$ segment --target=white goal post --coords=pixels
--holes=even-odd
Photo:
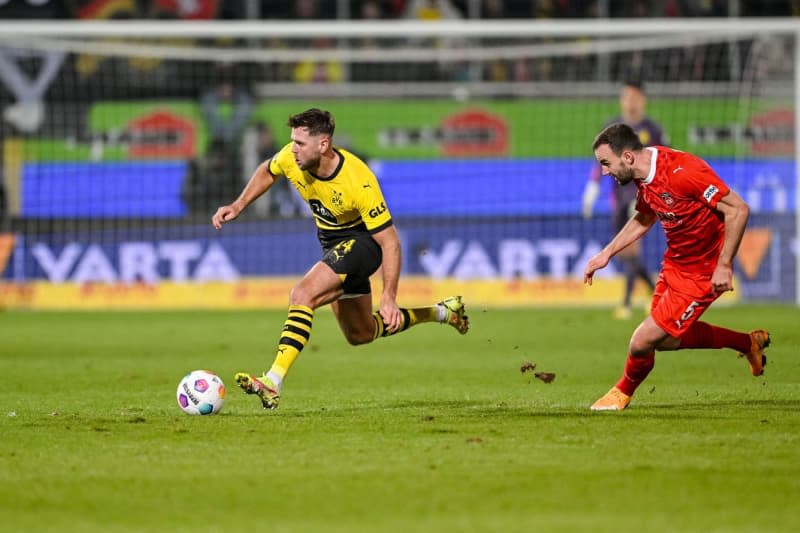
[[[41,95],[43,107],[24,107],[20,93],[5,101],[7,117],[19,119],[7,139],[33,146],[31,164],[45,169],[50,145],[59,144],[52,157],[58,164],[67,152],[94,164],[124,160],[133,138],[103,113],[122,108],[122,101],[190,101],[192,87],[212,80],[211,64],[242,66],[237,74],[259,104],[284,112],[283,102],[343,102],[348,118],[375,113],[357,125],[352,137],[389,172],[412,172],[413,161],[501,159],[512,168],[549,169],[575,168],[592,154],[582,149],[614,108],[620,83],[630,77],[644,80],[656,119],[667,123],[671,143],[722,163],[755,207],[755,224],[767,230],[766,244],[747,256],[748,299],[786,299],[786,273],[792,270],[795,303],[800,305],[800,144],[795,139],[800,127],[800,21],[786,18],[687,18],[683,19],[634,19],[394,21],[50,21],[17,20],[0,22],[0,45],[7,75],[13,58],[24,62],[39,54],[62,54],[70,68],[84,69],[74,80],[59,72],[53,79],[59,90]],[[72,228],[93,214],[59,209],[52,195],[31,200],[32,184],[24,191],[25,159],[10,173],[11,225],[34,234],[44,228]],[[566,207],[559,211],[549,203],[537,212],[485,201],[480,216],[504,219],[512,229],[540,219],[559,218],[559,235],[582,234],[579,248],[602,237],[607,220],[601,217],[588,225]],[[475,106],[508,122],[504,148],[471,153],[464,140],[453,142],[443,123]],[[490,252],[490,268],[451,264],[446,276],[468,273],[489,276],[561,275],[552,265],[517,271]],[[169,64],[174,70],[159,73],[155,67],[130,77],[116,65],[102,67],[103,58],[125,59],[131,64]],[[81,111],[92,119],[75,127],[68,113],[73,98],[86,89]],[[127,231],[143,222],[125,222],[114,214],[93,224]],[[409,123],[378,124],[385,110],[408,110]],[[13,279],[24,280],[41,273],[17,256]],[[297,71],[301,65],[332,66],[320,82],[314,70]],[[777,168],[791,160],[794,166],[792,184]],[[454,208],[436,215],[457,220],[468,212]],[[441,123],[424,124],[424,113],[441,113]],[[471,240],[466,235],[459,255],[467,258]],[[746,174],[756,172],[762,162],[770,169],[756,179]],[[411,205],[405,217],[425,223]],[[142,220],[172,215],[136,214]],[[5,153],[21,155],[6,141]],[[542,247],[534,243],[531,247],[541,260]],[[361,135],[368,122],[377,130]],[[427,260],[419,260],[418,271],[423,272]],[[254,159],[243,156],[244,167]]]

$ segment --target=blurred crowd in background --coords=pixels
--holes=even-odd
[[[706,44],[669,45],[659,49],[625,49],[602,55],[583,52],[468,61],[442,61],[433,56],[409,62],[386,62],[381,59],[391,48],[408,44],[401,39],[335,39],[310,36],[299,39],[238,39],[234,36],[216,39],[159,38],[147,42],[167,47],[207,47],[216,49],[269,50],[321,50],[341,48],[374,49],[375,59],[346,62],[330,60],[273,61],[268,55],[260,60],[224,61],[206,56],[188,61],[169,57],[86,53],[86,49],[64,50],[58,46],[30,47],[15,44],[0,46],[0,135],[69,139],[71,144],[92,146],[92,159],[101,160],[102,147],[131,139],[113,138],[114,132],[95,133],[86,125],[92,103],[154,99],[196,101],[209,131],[209,142],[191,162],[181,195],[191,212],[204,213],[236,193],[253,162],[267,158],[279,148],[267,124],[253,120],[253,107],[278,93],[264,94],[264,87],[279,87],[279,94],[294,95],[290,87],[355,83],[379,83],[386,87],[398,84],[441,82],[511,84],[544,82],[563,87],[576,82],[618,83],[630,77],[647,82],[746,82],[755,87],[759,78],[792,79],[792,39],[770,36]],[[625,17],[728,17],[800,15],[800,0],[264,0],[0,0],[0,19],[159,20],[239,20],[392,19],[428,20],[465,19],[547,19]],[[572,41],[554,38],[492,39],[451,40],[449,46],[537,45]],[[282,199],[291,193],[278,190],[261,209],[264,215],[294,217],[302,207]],[[0,174],[0,220],[6,203]],[[421,48],[435,48],[443,43],[433,38]],[[118,44],[122,39],[105,38],[100,41]]]
[[[481,18],[494,19],[558,19],[582,17],[675,17],[788,16],[800,14],[800,0],[383,0],[97,0],[0,0],[0,18],[105,20],[176,19],[199,20],[243,20],[392,19],[435,20]],[[436,61],[403,63],[363,60],[347,64],[332,60],[285,62],[238,63],[234,68],[213,70],[239,84],[244,79],[257,83],[289,82],[300,83],[451,81],[523,82],[542,81],[619,80],[634,77],[649,81],[727,81],[736,79],[753,48],[746,42],[744,46],[710,45],[675,47],[667,52],[619,53],[602,62],[590,54],[574,54],[555,65],[552,57],[491,60],[478,63]],[[83,98],[200,97],[206,87],[198,86],[197,79],[198,62],[179,64],[139,58],[107,58],[83,54],[61,72],[74,72],[78,77],[60,85],[66,92],[75,91]],[[250,39],[245,42],[233,36],[222,39],[159,39],[155,43],[168,46],[245,47],[259,49],[328,50],[345,47],[383,51],[405,44],[395,39],[336,39],[311,36],[304,39]],[[457,41],[466,45],[534,44],[559,42],[551,37],[512,41],[495,38]],[[783,63],[785,44],[770,42],[771,65]],[[442,43],[432,41],[431,49]]]
[[[800,0],[446,0],[192,0],[5,0],[0,2],[0,18],[157,19],[181,18],[186,19],[327,19],[341,18],[362,19],[385,19],[412,18],[429,20],[463,18],[569,18],[592,17],[717,17],[740,16],[791,16],[800,14]]]

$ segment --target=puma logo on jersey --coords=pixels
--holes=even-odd
[[[709,185],[708,187],[703,194],[703,198],[708,202],[710,202],[713,197],[715,196],[718,191],[717,187],[713,185]]]
[[[680,166],[678,167],[673,170],[673,174],[679,172],[677,171],[683,170],[683,167]]]

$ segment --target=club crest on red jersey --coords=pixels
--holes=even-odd
[[[674,200],[670,193],[668,192],[664,192],[660,194],[661,198],[667,206],[671,206],[674,204]]]

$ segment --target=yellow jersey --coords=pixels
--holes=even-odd
[[[276,178],[282,176],[289,180],[308,203],[314,216],[318,230],[318,237],[324,248],[330,246],[357,233],[376,233],[392,225],[392,219],[376,177],[365,163],[348,151],[338,148],[333,149],[340,157],[339,165],[329,177],[321,177],[300,169],[291,150],[291,143],[287,143],[269,162],[269,172]]]

